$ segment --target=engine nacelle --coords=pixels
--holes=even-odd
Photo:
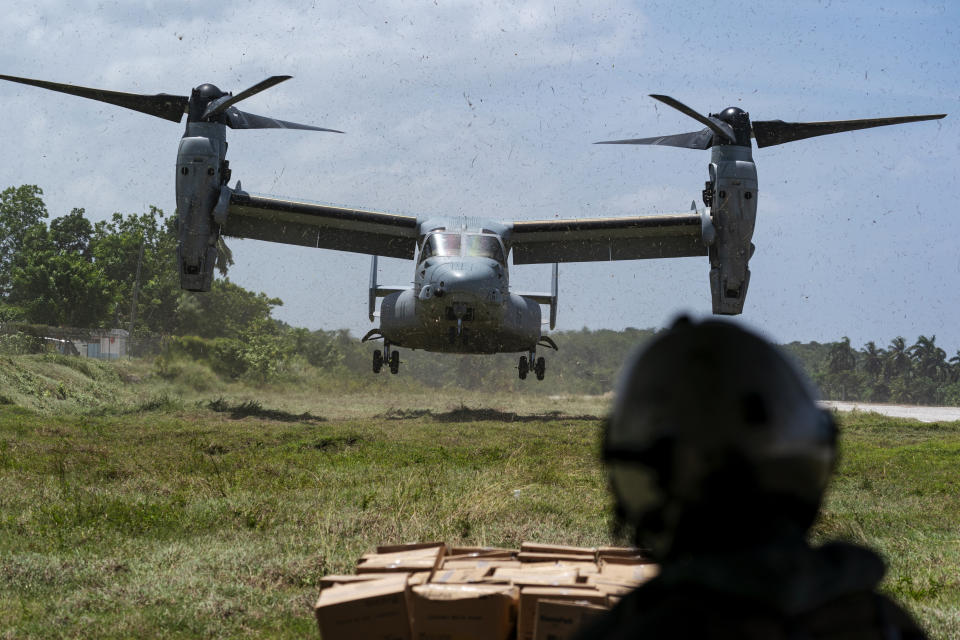
[[[177,162],[176,193],[179,228],[179,238],[177,254],[181,288],[192,291],[210,291],[217,257],[217,242],[220,232],[220,225],[213,215],[225,192],[229,197],[229,191],[224,184],[228,176],[222,175],[226,172],[225,155],[226,149],[225,126],[213,123],[189,123],[186,135],[180,141]]]
[[[757,206],[757,175],[750,148],[732,145],[722,145],[713,147],[713,160],[709,168],[712,185],[711,202],[711,215],[715,236],[709,250],[712,309],[714,314],[735,315],[742,313],[750,278],[748,263],[754,249],[751,241],[754,230]]]

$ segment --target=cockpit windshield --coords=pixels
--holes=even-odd
[[[421,251],[420,260],[435,256],[444,257],[455,257],[460,256],[461,246],[461,236],[457,233],[434,233],[428,236]]]
[[[489,235],[466,234],[464,237],[465,256],[481,257],[485,257],[493,259],[500,263],[504,263],[504,257],[501,245],[497,237]]]
[[[505,263],[504,253],[499,238],[493,235],[483,235],[475,233],[468,233],[464,234],[438,232],[428,235],[421,250],[419,261],[432,257],[483,257],[495,260],[501,264]]]

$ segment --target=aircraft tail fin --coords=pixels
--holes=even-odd
[[[552,271],[552,280],[550,293],[517,292],[517,295],[530,299],[535,302],[542,305],[548,305],[550,309],[549,322],[550,329],[554,329],[556,323],[558,296],[558,264],[553,262]]]

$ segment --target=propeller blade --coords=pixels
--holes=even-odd
[[[266,129],[271,128],[308,130],[328,132],[343,133],[342,131],[285,121],[241,111],[233,107],[229,107],[225,113],[227,127],[228,126],[233,129]]]
[[[238,102],[274,86],[293,77],[285,74],[284,76],[272,76],[257,84],[234,96],[227,96],[211,102],[203,115],[204,120],[205,119],[223,112]]]
[[[647,145],[655,145],[670,146],[684,148],[705,150],[712,146],[714,138],[714,134],[710,129],[706,128],[699,131],[665,136],[644,138],[597,142],[594,144],[624,144]]]
[[[946,114],[937,114],[886,118],[802,123],[791,123],[780,120],[762,121],[753,121],[753,133],[757,143],[760,148],[818,136],[883,126],[944,118]]]
[[[112,91],[4,75],[0,75],[1,79],[104,102],[175,122],[180,122],[190,99],[185,96],[178,96],[166,94],[146,95]]]
[[[726,139],[731,142],[735,142],[735,135],[732,128],[726,123],[717,119],[704,116],[680,102],[668,96],[654,94],[650,94],[651,97],[672,107],[703,124],[716,134]]]

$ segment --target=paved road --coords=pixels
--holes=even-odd
[[[873,412],[893,417],[914,419],[923,422],[947,422],[960,420],[960,407],[936,407],[884,404],[875,404],[855,402],[821,401],[820,405],[840,411],[850,411]]]

